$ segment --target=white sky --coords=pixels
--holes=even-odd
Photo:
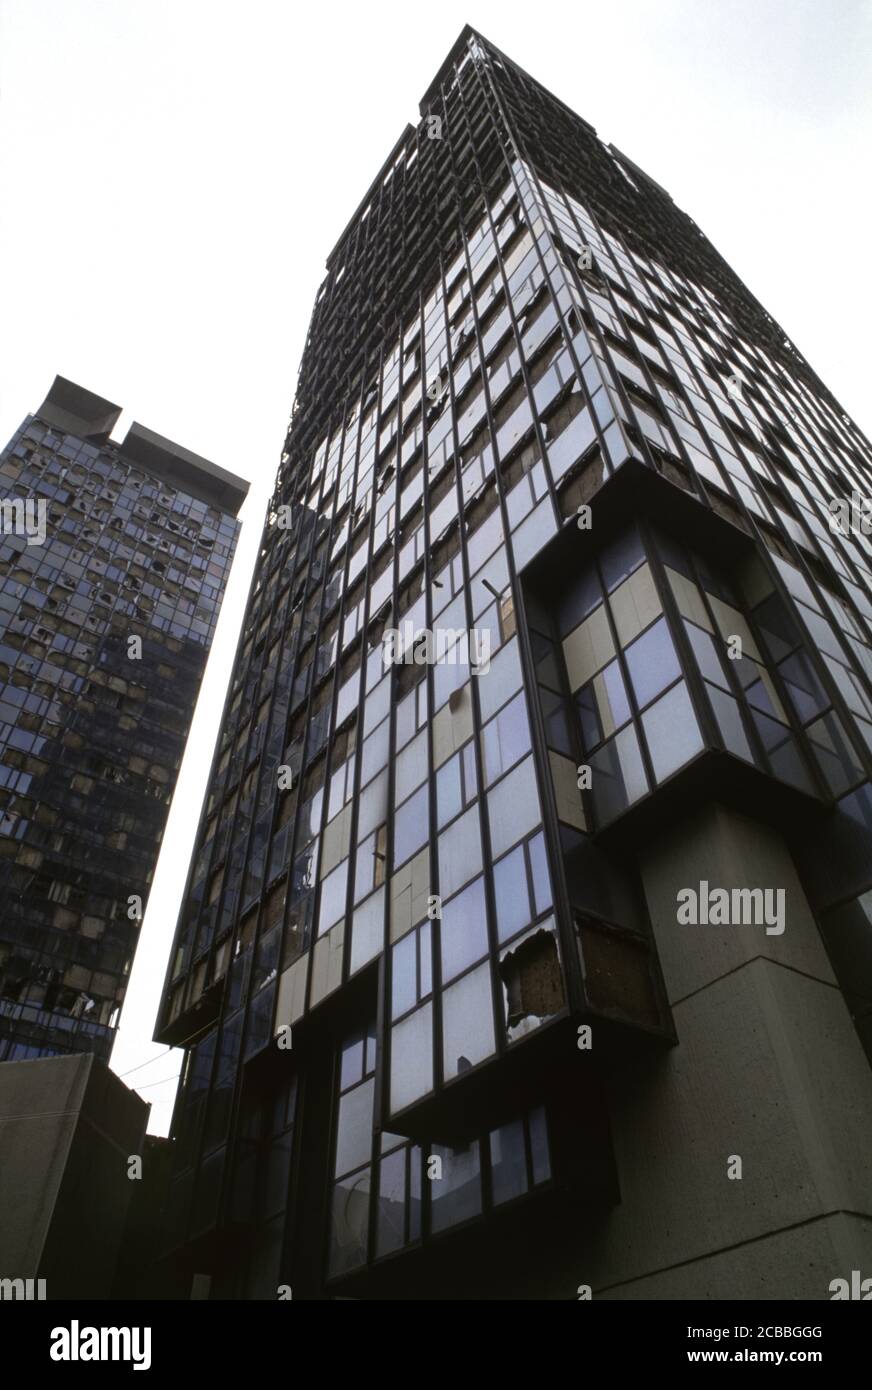
[[[418,122],[418,102],[465,22],[470,22],[668,189],[773,315],[862,429],[872,431],[869,403],[869,175],[872,128],[872,3],[868,0],[608,0],[604,4],[501,0],[305,5],[294,0],[0,0],[0,439],[6,441],[60,373],[125,407],[122,433],[133,418],[252,481],[241,543],[170,817],[112,1066],[153,1105],[151,1130],[167,1132],[180,1056],[151,1043],[151,1031],[263,513],[278,462],[310,314],[327,255],[407,122]]]

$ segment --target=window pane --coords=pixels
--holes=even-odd
[[[530,919],[529,895],[523,845],[519,847],[494,866],[494,877],[498,938],[503,943],[529,923]]]
[[[407,1150],[403,1147],[382,1160],[380,1166],[376,1253],[382,1255],[401,1248],[404,1242],[406,1182],[405,1166]]]
[[[692,704],[683,681],[642,715],[642,722],[656,778],[661,781],[684,764],[702,749],[703,745]]]
[[[835,714],[830,713],[809,726],[806,731],[811,742],[821,769],[833,795],[838,796],[862,777],[862,771],[841,722]]]
[[[788,728],[784,725],[768,718],[755,710],[751,710],[752,716],[775,775],[782,780],[814,795],[815,790],[812,781],[797,747],[796,741]]]
[[[402,801],[420,785],[426,776],[428,771],[426,730],[422,730],[397,756],[395,767],[395,800]]]
[[[355,885],[354,890],[355,904],[371,892],[376,879],[376,856],[377,850],[376,835],[374,832],[358,845],[355,864]]]
[[[438,825],[440,829],[456,816],[462,808],[460,754],[455,754],[445,765],[438,770],[436,778]]]
[[[463,770],[463,798],[464,806],[468,805],[478,795],[478,782],[475,761],[475,753],[474,740],[470,740],[460,752]]]
[[[593,681],[599,706],[602,726],[605,734],[609,735],[624,725],[630,717],[631,711],[618,661],[614,660]]]
[[[641,709],[681,674],[679,665],[666,620],[662,617],[646,632],[627,648],[625,653],[637,701]]]
[[[390,721],[386,718],[381,725],[364,741],[362,749],[362,761],[361,786],[365,785],[379,770],[387,765],[389,744],[389,729]]]
[[[420,1238],[422,1227],[422,1186],[423,1156],[421,1148],[413,1144],[410,1148],[409,1163],[409,1240],[414,1241]]]
[[[432,1003],[428,1003],[393,1028],[391,1034],[391,1111],[396,1112],[431,1090],[433,1085],[432,1032]]]
[[[366,1261],[370,1182],[370,1170],[366,1170],[335,1184],[333,1200],[330,1263],[330,1273],[335,1275],[356,1267]]]
[[[424,998],[432,991],[432,952],[431,925],[429,921],[422,924],[417,932],[419,957],[419,998]]]
[[[490,785],[500,774],[508,769],[530,750],[531,744],[525,697],[522,691],[484,728],[482,737],[485,778],[486,785]]]
[[[356,1037],[347,1041],[342,1047],[340,1087],[344,1090],[363,1078],[363,1070],[364,1047],[362,1037]]]
[[[540,697],[546,740],[549,747],[571,756],[573,750],[564,700],[552,691],[542,688],[540,692]]]
[[[441,943],[442,974],[445,981],[452,979],[487,953],[486,909],[483,877],[479,877],[456,897],[443,904],[440,929]]]
[[[439,835],[438,857],[440,889],[444,897],[450,896],[482,870],[481,839],[477,805],[476,804]]]
[[[763,667],[748,657],[744,657],[734,663],[745,691],[745,695],[749,704],[767,716],[778,719],[783,723],[787,723],[787,716],[775,691],[768,673]]]
[[[425,783],[395,814],[394,829],[394,868],[400,866],[427,841],[429,833],[428,794],[429,783]]]
[[[524,1193],[528,1187],[523,1122],[516,1120],[491,1132],[489,1137],[493,1199],[495,1205],[509,1200]]]
[[[634,726],[629,726],[590,757],[591,789],[598,822],[605,824],[648,791],[648,784]]]
[[[729,685],[714,642],[710,634],[692,622],[685,621],[685,625],[699,670],[704,678],[713,682],[723,689],[728,690]]]
[[[412,1008],[417,1001],[417,970],[416,966],[417,946],[417,933],[413,931],[404,937],[392,950],[391,969],[392,1019],[396,1019]]]
[[[565,636],[582,622],[585,617],[601,602],[602,596],[599,579],[592,565],[579,575],[574,577],[568,582],[566,598],[558,598],[558,623],[561,636]]]
[[[341,1175],[369,1161],[372,1141],[372,1123],[374,1080],[371,1079],[343,1095],[339,1104],[335,1173]]]
[[[532,756],[528,757],[510,772],[488,793],[487,800],[493,854],[497,856],[542,823],[538,793]]]
[[[585,751],[590,751],[600,742],[603,736],[599,716],[599,711],[592,681],[576,693],[574,697],[580,721],[583,747]],[[563,751],[570,752],[571,748],[567,738]],[[548,743],[555,747],[559,746],[548,737]]]
[[[600,563],[607,590],[611,592],[640,565],[645,558],[644,550],[638,532],[634,526],[622,536],[607,546],[602,554]]]
[[[377,1036],[375,1022],[373,1021],[368,1026],[365,1042],[366,1042],[365,1075],[370,1075],[375,1071],[377,1056]]]
[[[346,859],[322,881],[318,929],[318,935],[322,934],[344,914],[346,899],[348,865],[349,861]]]
[[[754,761],[741,718],[737,701],[728,694],[707,682],[706,689],[711,701],[717,723],[726,748],[731,752],[750,762]]]
[[[494,1025],[489,964],[485,963],[444,991],[442,998],[444,1077],[448,1080],[462,1073],[491,1055],[495,1049]]]
[[[531,628],[530,637],[536,671],[536,677],[538,682],[554,690],[560,691],[561,683],[554,642]]]
[[[432,1153],[442,1160],[442,1179],[430,1183],[431,1201],[431,1227],[434,1232],[442,1230],[478,1214],[481,1210],[481,1182],[479,1145],[477,1141],[463,1149],[456,1151],[438,1144],[432,1144]]]
[[[798,651],[779,665],[779,671],[784,681],[790,698],[799,719],[804,723],[823,711],[828,706],[829,702],[805,653]]]
[[[536,915],[540,914],[552,906],[553,901],[547,859],[544,834],[540,833],[531,839],[528,846],[529,850],[534,889],[534,902]]]
[[[755,608],[753,614],[770,655],[774,660],[778,660],[799,643],[800,639],[798,630],[789,616],[780,597],[773,594]]]
[[[513,638],[510,642],[506,643],[492,659],[488,673],[477,676],[482,722],[486,721],[513,693],[522,687],[523,681],[517,639]]]
[[[434,664],[434,711],[440,709],[452,692],[460,688],[470,677],[470,659],[475,662],[475,651],[468,651],[468,643],[462,639],[446,652],[444,660],[438,661]]]

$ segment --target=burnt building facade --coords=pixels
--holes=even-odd
[[[182,1297],[193,1286],[216,1297],[827,1297],[829,1281],[872,1257],[867,1153],[872,1131],[872,953],[872,547],[862,525],[845,525],[839,502],[871,492],[870,446],[797,350],[668,193],[478,34],[465,29],[332,252],[313,313],[289,429],[235,667],[156,1035],[188,1051],[175,1116],[167,1259]]]
[[[247,483],[135,423],[119,444],[109,440],[121,409],[59,377],[41,408],[24,422],[0,457],[0,898],[0,1062],[85,1051],[107,1061],[168,811],[232,558]]]

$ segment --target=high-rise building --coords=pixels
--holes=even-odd
[[[121,409],[58,376],[41,408],[24,422],[0,457],[0,997],[0,1061],[84,1051],[107,1060],[171,799],[234,550],[247,483],[135,423],[119,444],[109,440]]]
[[[465,28],[332,252],[315,306],[168,975],[157,1037],[188,1050],[174,1121],[170,1264],[185,1289],[238,1298],[403,1297],[828,1298],[830,1281],[872,1264],[872,1079],[864,1047],[872,1050],[872,549],[861,499],[872,495],[871,447],[798,351],[667,192],[479,35]]]

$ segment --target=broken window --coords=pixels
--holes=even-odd
[[[501,957],[499,968],[504,987],[507,1032],[510,1040],[559,1012],[566,1003],[563,979],[554,929],[544,926],[535,929]]]
[[[653,1028],[661,1025],[661,1018],[654,986],[650,949],[644,940],[625,930],[587,917],[578,917],[576,921],[580,955],[588,999],[594,1008],[610,1011],[617,1010]]]

